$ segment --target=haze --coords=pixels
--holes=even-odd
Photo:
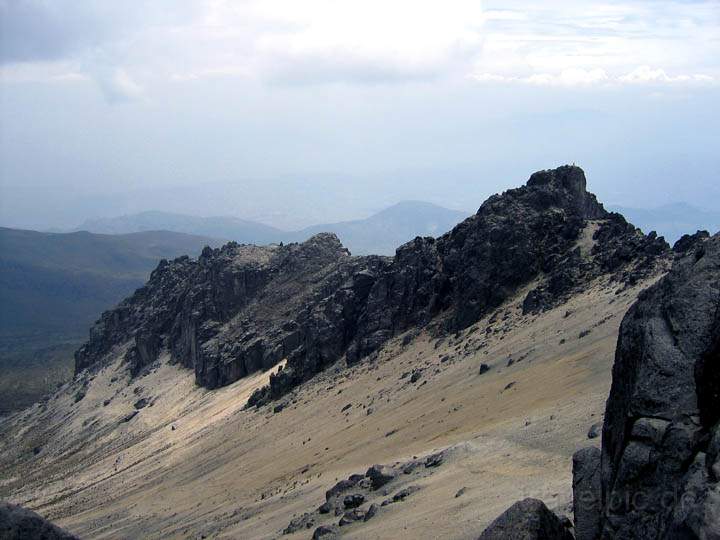
[[[83,1],[0,0],[0,225],[42,229],[74,227],[86,219],[154,209],[200,215],[232,215],[288,228],[361,217],[403,199],[423,200],[471,212],[490,194],[520,184],[530,171],[575,162],[586,169],[591,189],[606,203],[645,208],[678,201],[720,210],[718,178],[720,167],[720,7],[716,1],[600,2],[478,2],[269,0],[253,1],[194,0],[120,3]]]

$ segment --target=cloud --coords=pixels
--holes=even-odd
[[[601,0],[536,2],[526,0],[486,1],[482,11],[478,0],[451,0],[441,3],[434,0],[247,0],[136,0],[132,4],[87,0],[0,0],[3,76],[18,70],[18,65],[41,64],[45,67],[21,72],[57,72],[61,64],[74,73],[79,70],[95,80],[110,102],[123,101],[165,81],[183,82],[207,78],[237,78],[284,85],[334,84],[377,85],[471,77],[480,82],[507,82],[560,87],[591,87],[610,84],[695,84],[720,79],[717,4],[714,0],[690,2],[675,0],[607,2]]]
[[[143,97],[143,88],[122,68],[115,68],[110,70],[102,69],[93,73],[93,78],[97,83],[106,99],[110,103],[120,103],[134,101]]]
[[[331,0],[246,0],[242,2],[227,0],[199,0],[185,2],[194,9],[185,9],[192,17],[162,17],[155,2],[134,2],[132,8],[125,3],[120,8],[96,8],[100,4],[86,0],[47,2],[39,0],[5,0],[3,5],[5,44],[0,62],[7,63],[76,59],[110,50],[123,65],[134,59],[154,73],[165,73],[176,79],[195,79],[206,75],[250,73],[260,79],[297,83],[328,82],[394,82],[405,79],[433,78],[465,65],[479,50],[482,13],[477,0],[454,0],[441,4],[431,0],[346,0],[342,2]],[[169,14],[179,10],[172,2],[167,5]]]
[[[493,73],[484,73],[474,74],[470,78],[481,83],[516,83],[540,86],[579,87],[580,86],[605,86],[629,84],[639,85],[644,84],[653,85],[685,83],[711,84],[717,82],[714,77],[702,74],[669,76],[663,69],[654,69],[648,66],[640,66],[622,75],[611,76],[604,70],[599,68],[591,69],[584,69],[576,68],[564,70],[557,74],[545,73],[537,73],[524,76],[510,76]]]
[[[713,82],[714,78],[710,76],[702,74],[685,75],[669,76],[664,69],[656,69],[646,66],[640,66],[628,73],[617,78],[617,80],[624,83],[635,84],[662,83],[705,82]]]
[[[0,63],[5,64],[23,62],[32,62],[62,59],[86,47],[91,46],[98,41],[108,28],[95,19],[89,9],[73,9],[72,5],[31,0],[0,0]],[[79,2],[77,8],[83,3]]]

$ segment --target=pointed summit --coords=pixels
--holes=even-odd
[[[578,213],[585,219],[601,219],[607,217],[607,213],[602,205],[593,194],[587,191],[587,181],[583,169],[574,165],[565,165],[554,169],[544,170],[533,173],[527,182],[526,187],[562,190],[568,193]]]

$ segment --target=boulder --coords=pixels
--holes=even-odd
[[[601,435],[602,429],[603,424],[600,422],[594,424],[590,427],[586,436],[590,439],[594,439]]]
[[[338,482],[325,493],[326,501],[328,501],[342,493],[351,489],[355,486],[357,482],[350,480],[342,480]]]
[[[356,508],[362,505],[365,501],[365,496],[361,494],[358,493],[345,496],[343,500],[343,506],[348,509]]]
[[[329,525],[324,525],[316,528],[313,534],[312,540],[335,540],[340,538],[340,534],[339,530],[337,526]]]
[[[720,237],[700,234],[677,247],[678,255],[670,272],[656,284],[642,293],[623,319],[618,337],[611,389],[606,408],[601,455],[602,513],[602,538],[720,538],[720,487],[713,471],[717,454],[714,445],[720,413],[720,243]]]
[[[80,540],[76,536],[63,530],[35,513],[20,506],[4,502],[0,502],[0,539],[7,540]]]
[[[374,465],[367,470],[366,475],[371,481],[372,490],[377,490],[395,479],[398,474],[395,470],[390,467],[383,465]]]
[[[554,513],[550,511],[542,501],[535,499],[530,498],[517,502],[490,524],[480,536],[478,540],[573,540],[573,536],[559,518]]]

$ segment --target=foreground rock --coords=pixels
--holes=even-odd
[[[670,272],[656,284],[642,293],[623,319],[618,337],[611,389],[604,418],[601,449],[587,448],[576,452],[573,458],[573,483],[575,530],[578,540],[647,539],[720,539],[720,233],[712,237],[700,232],[683,238],[675,247],[676,259]],[[539,501],[531,503],[526,500],[513,506],[491,526],[481,538],[536,538],[523,535],[528,522],[542,521],[537,515],[546,515]]]
[[[589,447],[577,451],[573,456],[572,472],[573,476],[573,497],[574,525],[576,540],[596,540],[599,536],[601,528],[601,517],[600,513],[601,503],[601,450],[596,447]]]
[[[645,236],[617,214],[608,213],[587,190],[584,172],[578,167],[566,166],[533,174],[525,186],[489,198],[475,214],[438,239],[420,237],[398,248],[395,257],[351,257],[333,234],[320,234],[301,244],[259,247],[230,243],[220,249],[206,248],[196,262],[184,256],[171,262],[162,261],[146,285],[112,311],[106,312],[92,329],[89,341],[76,353],[76,373],[97,366],[113,348],[126,347],[125,361],[133,376],[140,373],[166,352],[172,361],[194,370],[197,384],[210,388],[223,386],[256,371],[268,369],[287,358],[286,368],[271,376],[269,385],[253,393],[248,404],[259,405],[280,397],[343,357],[350,365],[377,350],[392,337],[432,322],[437,333],[465,329],[537,278],[537,285],[526,297],[523,307],[526,314],[542,311],[560,303],[600,275],[610,275],[620,287],[647,276],[671,256],[668,244],[653,234]]]
[[[720,538],[720,424],[720,250],[720,234],[710,238],[700,234],[679,251],[685,255],[676,261],[671,272],[657,284],[643,293],[624,318],[619,335],[611,389],[606,409],[602,449],[602,538]]]
[[[0,502],[0,539],[5,540],[78,540],[77,537],[59,528],[35,513],[19,506],[3,502]]]
[[[573,536],[562,521],[539,500],[529,498],[516,503],[502,514],[480,535],[479,540],[573,540]]]

